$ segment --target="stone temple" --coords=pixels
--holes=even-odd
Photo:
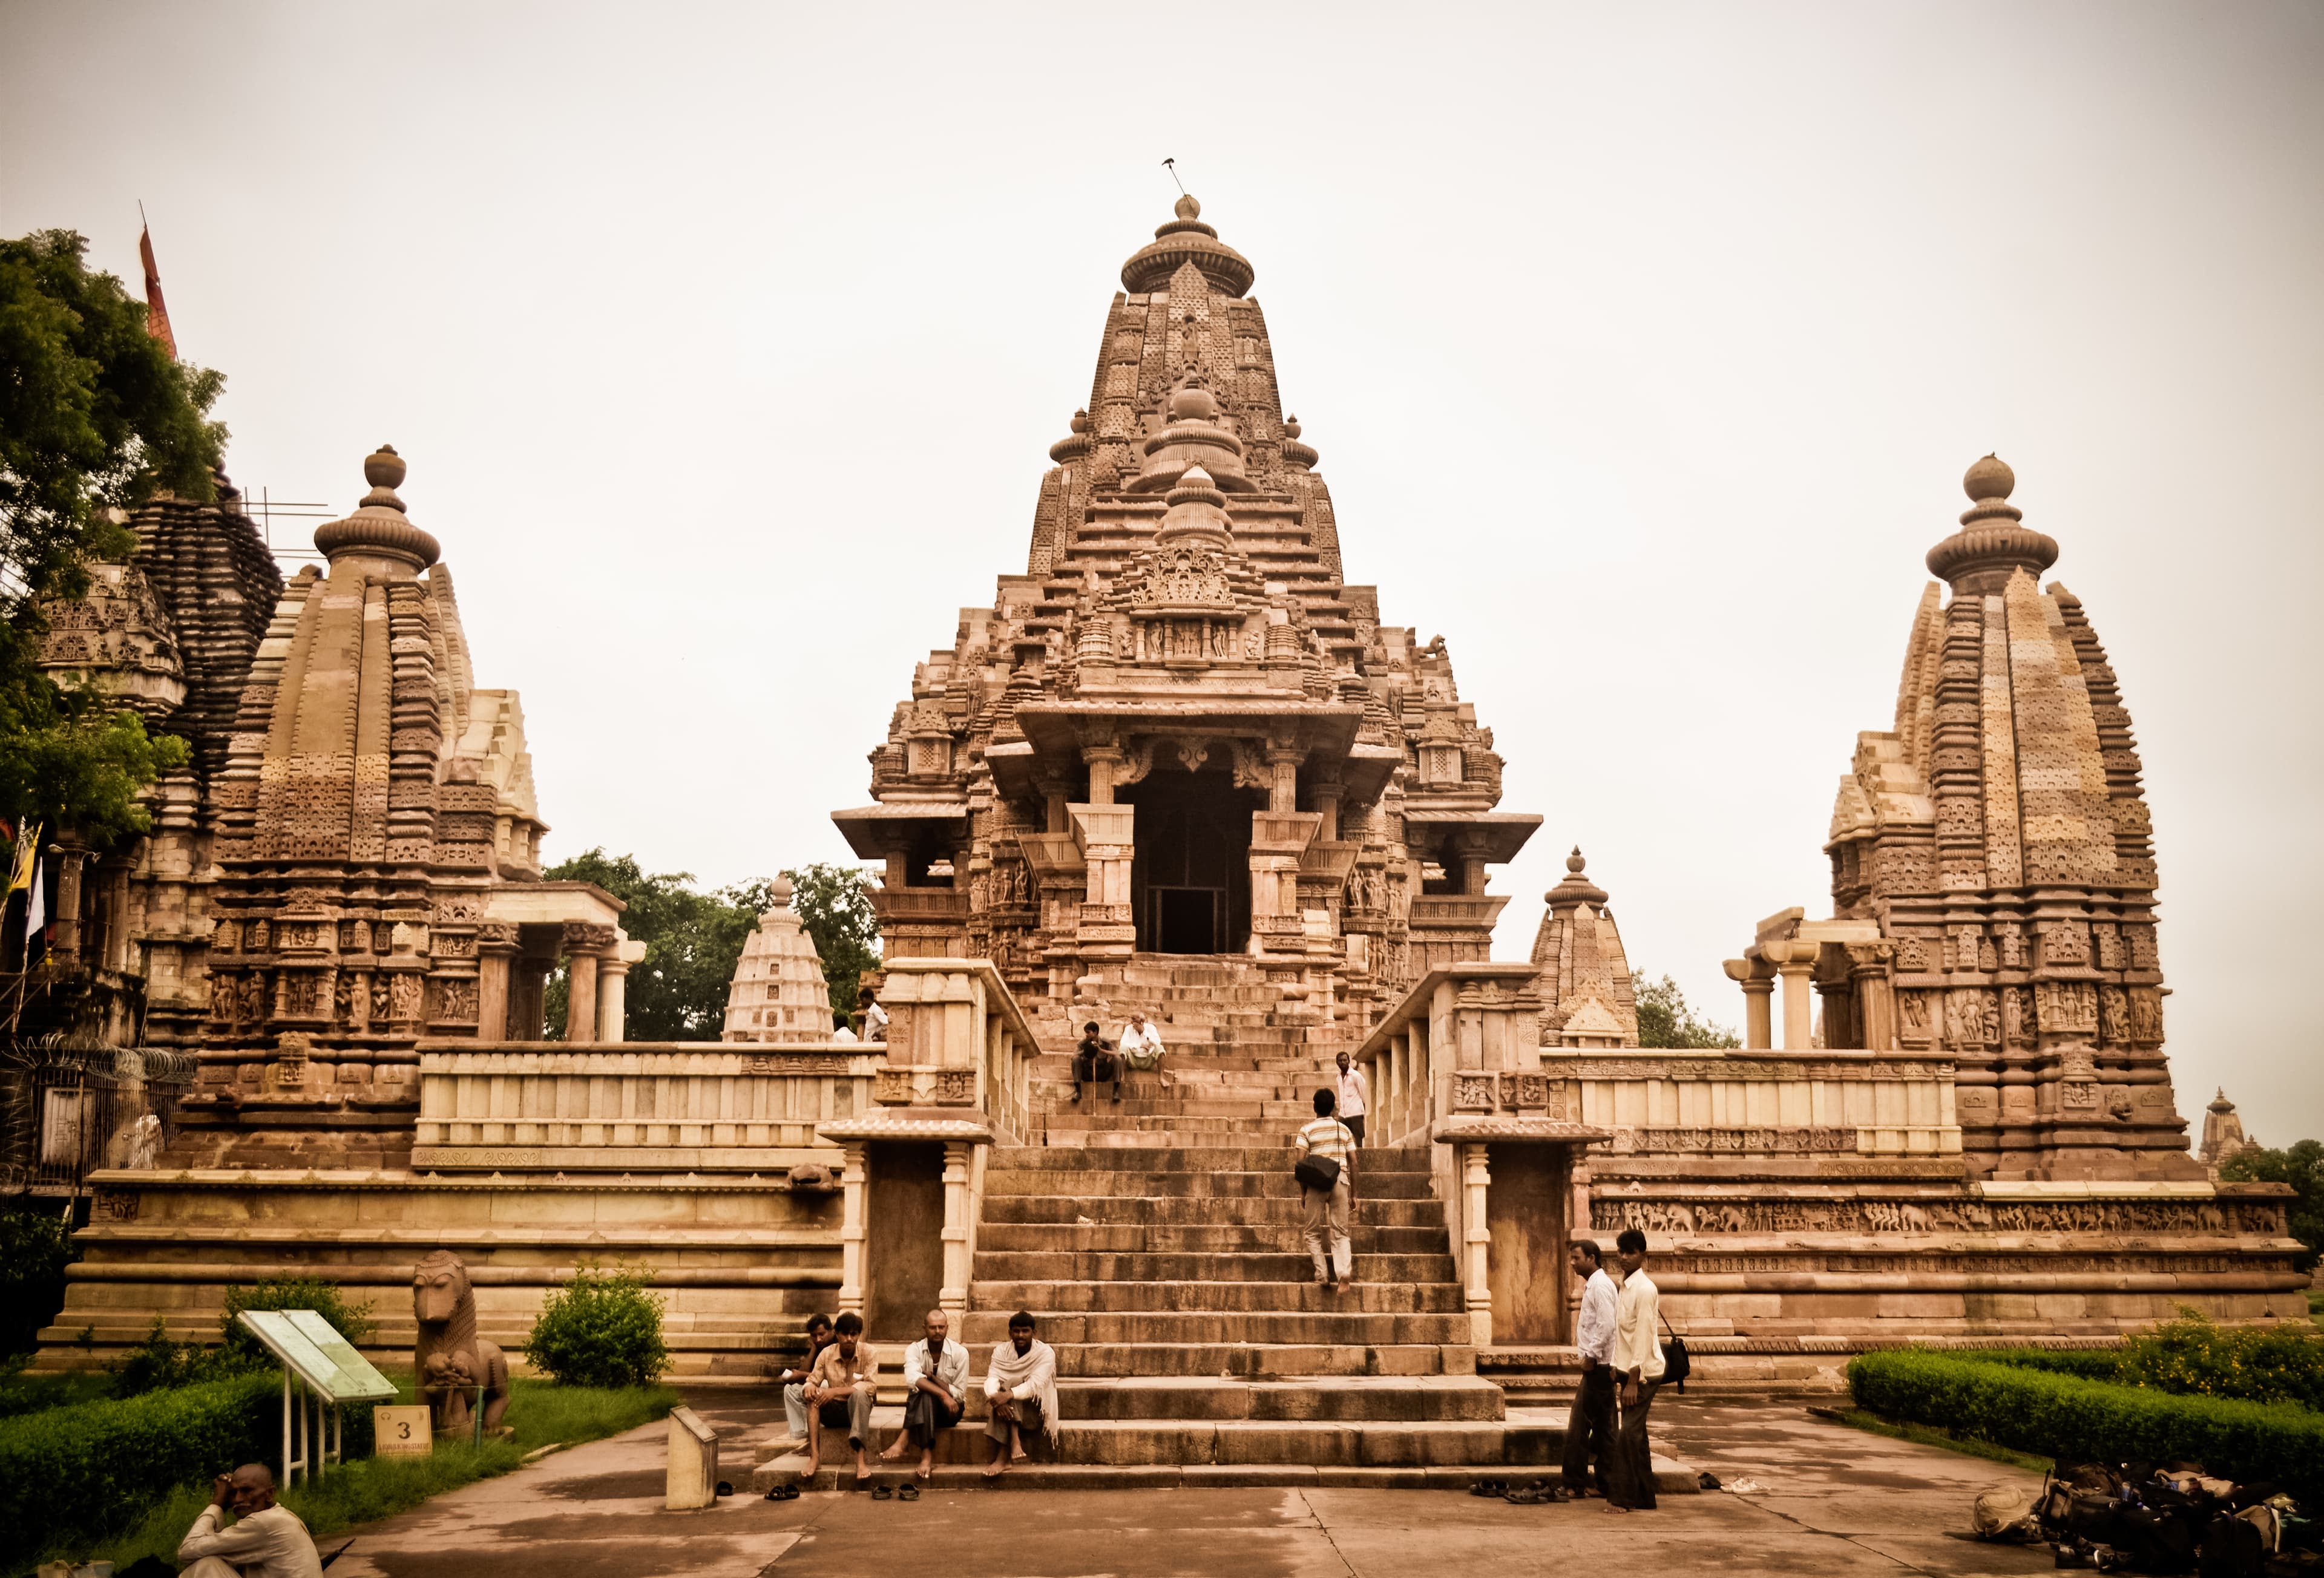
[[[1552,1461],[1572,1365],[1570,1238],[1640,1225],[1702,1375],[1740,1384],[1831,1380],[1849,1352],[1877,1343],[2106,1342],[2186,1302],[2238,1321],[2305,1316],[2280,1186],[2218,1184],[2189,1152],[2163,1052],[2153,855],[2127,714],[2089,620],[2046,572],[2058,546],[2021,522],[2006,467],[1983,460],[1913,624],[1894,727],[1858,738],[1831,824],[1832,913],[1785,908],[1752,926],[1735,960],[1750,1044],[1732,1050],[1645,1048],[1609,883],[1575,848],[1525,959],[1493,960],[1490,877],[1542,821],[1499,808],[1502,758],[1457,686],[1444,643],[1383,622],[1375,589],[1348,583],[1319,454],[1284,409],[1253,268],[1187,200],[1122,267],[1085,405],[1048,452],[1025,559],[924,658],[871,754],[870,801],[834,821],[878,876],[886,1043],[829,1041],[809,946],[779,897],[739,965],[721,1041],[623,1041],[619,906],[587,885],[545,885],[515,697],[475,690],[435,546],[402,512],[400,459],[374,454],[364,507],[318,535],[331,568],[280,589],[263,561],[155,534],[89,601],[159,628],[134,589],[211,582],[220,665],[202,681],[210,776],[166,786],[152,852],[100,860],[89,891],[139,893],[167,857],[184,890],[169,929],[104,929],[108,966],[199,1064],[156,1163],[94,1171],[96,1214],[45,1362],[81,1362],[141,1338],[157,1315],[181,1335],[205,1329],[228,1282],[290,1271],[394,1289],[420,1252],[450,1247],[472,1266],[484,1335],[516,1347],[546,1289],[583,1257],[643,1263],[666,1294],[679,1374],[761,1378],[816,1307],[860,1309],[891,1361],[931,1304],[979,1351],[1026,1307],[1060,1353],[1067,1426],[1058,1484],[1132,1469],[1168,1482],[1420,1482]],[[1348,1294],[1309,1285],[1288,1140],[1342,1050],[1372,1087]],[[1113,1032],[1136,1010],[1160,1027],[1173,1079],[1074,1105],[1066,1055],[1086,1020]],[[147,645],[87,646],[82,669],[135,693]],[[540,979],[563,956],[575,985],[563,1042],[544,1042]],[[386,1298],[382,1348],[410,1340]]]

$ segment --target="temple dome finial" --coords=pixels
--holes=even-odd
[[[1158,547],[1198,538],[1222,547],[1232,542],[1224,493],[1205,469],[1197,463],[1187,468],[1165,495],[1166,513],[1155,537]]]
[[[1925,561],[1930,571],[1950,584],[1957,595],[1980,595],[2001,592],[2019,569],[2036,578],[2056,562],[2060,551],[2054,538],[2022,526],[2023,511],[2006,501],[2016,482],[2013,470],[1991,453],[1969,467],[1962,482],[1971,506],[1960,516],[1961,529],[1930,549]]]
[[[1198,218],[1201,213],[1201,204],[1190,193],[1182,196],[1174,206],[1174,212],[1181,220],[1191,220]]]
[[[1189,194],[1176,200],[1174,218],[1157,228],[1154,242],[1138,251],[1123,265],[1121,279],[1126,291],[1145,294],[1167,290],[1172,276],[1191,261],[1213,289],[1231,298],[1244,297],[1255,279],[1255,268],[1239,252],[1219,240],[1216,229],[1200,218],[1201,204]]]
[[[407,519],[404,503],[393,490],[405,479],[407,466],[391,445],[383,445],[364,460],[364,473],[371,487],[351,516],[319,527],[313,537],[318,549],[335,563],[341,555],[360,555],[395,560],[422,570],[435,564],[441,555],[438,540]]]

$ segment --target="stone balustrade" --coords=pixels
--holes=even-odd
[[[420,1093],[411,1166],[418,1170],[777,1172],[807,1161],[835,1165],[840,1159],[816,1134],[817,1126],[871,1112],[881,1064],[879,1047],[843,1042],[731,1046],[714,1043],[444,1042],[423,1043],[419,1055]]]
[[[1950,1054],[1896,1052],[1628,1049],[1573,1051],[1549,1047],[1541,1059],[1544,1075],[1557,1088],[1579,1092],[1579,1121],[1612,1135],[1614,1153],[1849,1154],[1862,1156],[1959,1156],[1962,1147],[1954,1099],[1954,1069]]]

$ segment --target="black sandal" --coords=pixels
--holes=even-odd
[[[921,1491],[917,1484],[907,1483],[899,1487],[896,1492],[896,1499],[904,1501],[916,1501],[920,1499]]]
[[[801,1493],[799,1486],[795,1482],[776,1484],[766,1493],[764,1500],[779,1502],[798,1500]]]
[[[890,1487],[883,1483],[874,1483],[870,1492],[872,1500],[878,1500],[893,1499],[895,1492]]]
[[[1505,1482],[1487,1479],[1475,1482],[1470,1488],[1470,1493],[1473,1496],[1483,1498],[1499,1498],[1505,1495],[1508,1488]]]

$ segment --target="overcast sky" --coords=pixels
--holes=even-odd
[[[1732,1024],[1741,1005],[1718,968],[1778,908],[1830,913],[1822,837],[1858,729],[1887,728],[1926,548],[1954,528],[1968,463],[1997,449],[2113,658],[2144,754],[2162,869],[2169,1044],[2190,1120],[2222,1082],[2267,1142],[2324,1132],[2319,1024],[2319,501],[2324,455],[2324,7],[2311,5],[982,7],[431,5],[0,5],[0,234],[68,225],[133,282],[142,197],[183,354],[226,372],[231,472],[244,487],[351,508],[375,444],[402,451],[410,513],[444,542],[483,684],[521,690],[552,859],[598,845],[715,885],[848,853],[826,812],[869,800],[866,760],[918,658],[1023,564],[1045,451],[1087,394],[1118,266],[1169,213],[1168,156],[1257,274],[1284,389],[1334,491],[1349,580],[1379,585],[1383,619],[1447,638],[1462,688],[1508,760],[1504,805],[1547,821],[1492,890],[1511,895],[1496,952],[1521,959],[1570,845],[1609,892],[1633,960]]]

